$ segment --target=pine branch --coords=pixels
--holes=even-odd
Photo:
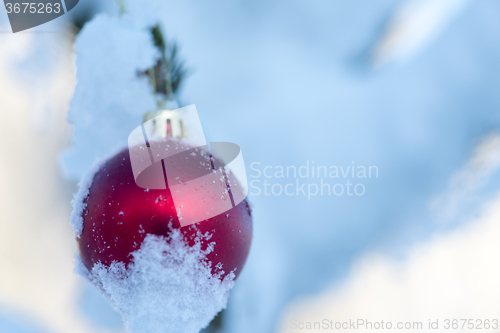
[[[157,24],[151,28],[151,32],[154,44],[160,52],[160,58],[154,66],[143,73],[148,76],[156,94],[161,96],[159,104],[162,104],[164,100],[172,100],[183,82],[188,73],[184,61],[180,60],[178,54],[178,46],[175,41],[170,43],[171,45],[167,44],[167,40],[164,35],[159,24]]]

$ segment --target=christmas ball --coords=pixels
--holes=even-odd
[[[161,236],[168,242],[169,236],[173,229],[179,229],[190,246],[201,241],[203,250],[214,243],[214,250],[207,254],[205,260],[211,263],[213,275],[218,268],[224,271],[223,277],[233,270],[236,277],[240,274],[247,258],[252,238],[252,221],[251,210],[246,199],[220,214],[186,226],[182,226],[182,214],[189,213],[180,211],[175,205],[172,191],[177,191],[167,184],[165,189],[151,189],[138,186],[133,171],[129,149],[125,149],[103,163],[93,176],[87,195],[80,204],[84,207],[81,213],[82,227],[77,241],[82,262],[89,271],[99,262],[106,266],[116,261],[129,265],[133,257],[131,253],[139,249],[146,235],[151,234]],[[217,160],[216,155],[212,158],[205,150],[189,147],[190,165],[198,165],[202,167]],[[195,168],[186,168],[186,163],[182,158],[162,163],[171,163],[168,170],[177,170],[184,177],[195,180],[199,175],[199,170]],[[228,195],[214,198],[214,191],[202,184],[198,190],[205,193],[208,201],[216,205],[230,199]],[[169,139],[160,143],[172,150],[186,150],[185,140]],[[186,195],[184,207],[196,207],[200,200],[199,196]],[[233,174],[227,173],[228,183],[237,184],[237,180]],[[217,183],[210,186],[226,186],[225,182]]]

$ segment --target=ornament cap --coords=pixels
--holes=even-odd
[[[149,138],[150,137],[154,137],[159,139],[178,138],[183,138],[187,137],[184,125],[184,118],[182,113],[177,110],[169,109],[162,109],[160,110],[154,111],[146,113],[144,117],[144,128]]]

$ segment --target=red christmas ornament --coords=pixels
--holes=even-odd
[[[175,49],[167,49],[160,26],[156,24],[151,31],[154,42],[162,55],[155,66],[139,75],[149,77],[160,110],[146,115],[144,127],[135,129],[130,136],[142,139],[138,145],[131,145],[129,136],[129,149],[124,150],[102,164],[88,185],[88,193],[81,190],[80,202],[76,202],[71,222],[80,233],[77,240],[82,262],[89,271],[99,262],[109,267],[114,260],[129,265],[132,258],[131,253],[139,249],[147,234],[162,236],[168,242],[172,229],[179,229],[190,246],[201,240],[203,250],[214,241],[214,250],[207,255],[205,260],[212,262],[212,274],[218,272],[221,265],[224,272],[221,279],[233,270],[236,277],[240,274],[249,252],[252,236],[252,223],[251,210],[240,185],[234,175],[226,170],[225,166],[239,148],[235,145],[220,143],[210,144],[215,156],[211,158],[198,117],[190,124],[186,115],[176,110],[161,110],[165,102],[170,103],[186,69],[176,60]],[[187,145],[186,136],[190,139],[204,137],[193,146]],[[185,132],[185,125],[194,125],[191,134]],[[164,180],[163,185],[158,186],[158,175]],[[210,234],[209,238],[197,237],[201,234]],[[242,166],[243,161],[240,157],[238,164]]]
[[[223,277],[233,270],[236,277],[241,272],[249,252],[252,236],[252,220],[250,207],[246,199],[223,213],[200,222],[182,227],[178,215],[171,191],[173,189],[167,185],[165,189],[146,189],[137,185],[134,176],[129,150],[126,149],[106,161],[95,174],[87,196],[82,202],[87,205],[82,212],[83,228],[78,241],[79,252],[83,263],[89,271],[98,261],[109,267],[114,260],[129,264],[132,258],[131,253],[139,249],[147,234],[164,236],[167,242],[172,229],[180,229],[189,245],[193,246],[199,233],[212,235],[209,239],[202,239],[202,250],[206,249],[209,243],[215,242],[214,250],[206,256],[206,260],[212,262],[212,274],[220,263],[225,273]],[[189,164],[202,166],[212,162],[208,153],[203,154],[203,149],[193,149],[179,139],[169,139],[160,143],[174,151],[190,148],[193,153],[189,155]],[[175,163],[168,169],[177,171],[184,177],[195,179],[200,176],[200,169],[186,167],[185,158],[162,163]],[[188,207],[196,207],[198,198],[182,198]],[[229,172],[226,176],[228,183],[237,184],[237,179]],[[171,131],[170,122],[164,124],[168,136]],[[218,197],[218,201],[233,199],[228,197]],[[227,186],[224,183],[216,186]],[[217,204],[217,200],[210,199]],[[210,195],[207,187],[206,192]]]

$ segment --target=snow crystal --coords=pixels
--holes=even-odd
[[[229,291],[234,285],[234,272],[229,273],[222,281],[221,277],[224,273],[219,265],[215,267],[219,270],[214,276],[211,272],[211,264],[203,261],[207,254],[213,251],[213,242],[206,251],[202,251],[199,239],[194,246],[189,246],[179,230],[174,229],[168,239],[162,236],[152,235],[147,235],[139,250],[132,253],[133,259],[131,264],[127,268],[124,263],[114,262],[108,267],[99,263],[95,265],[90,273],[90,278],[113,303],[114,307],[122,314],[128,331],[132,333],[154,333],[158,332],[189,333],[197,333],[208,325],[214,316],[226,306]]]
[[[83,212],[87,205],[84,201],[87,196],[89,195],[89,191],[94,179],[95,174],[98,172],[105,160],[100,160],[95,162],[92,166],[83,176],[79,183],[79,188],[72,201],[73,210],[70,216],[70,223],[79,238],[83,230]]]

